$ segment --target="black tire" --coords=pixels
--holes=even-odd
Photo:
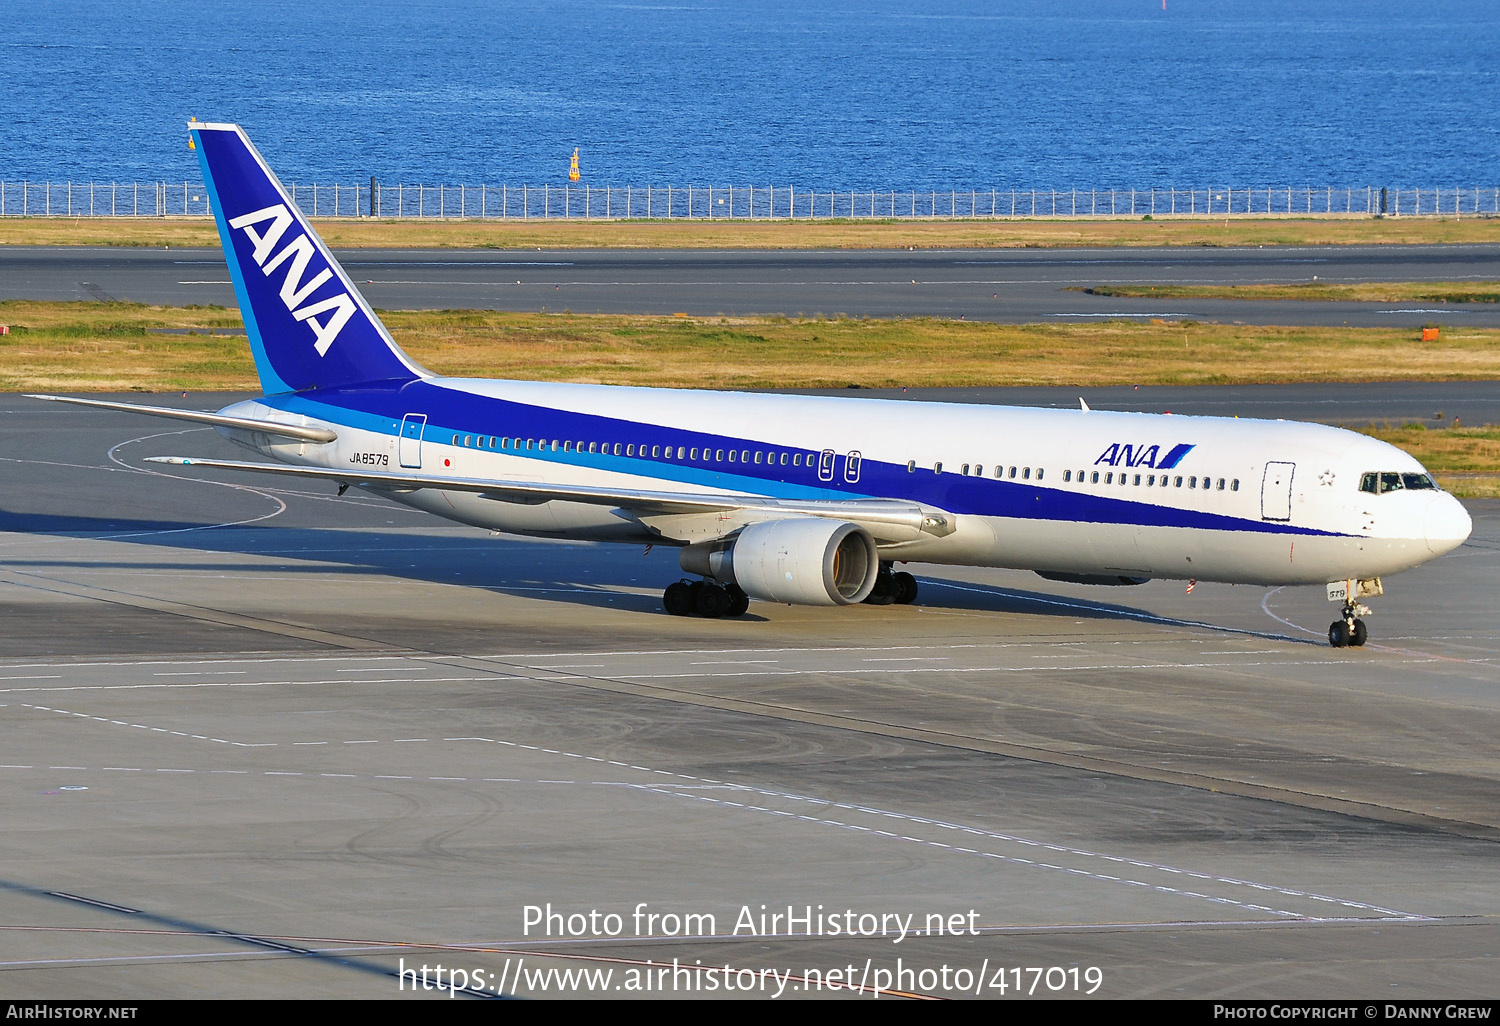
[[[704,584],[698,591],[696,602],[696,612],[701,616],[707,618],[719,618],[725,615],[731,606],[731,597],[725,589],[715,584]]]
[[[1351,634],[1349,627],[1344,621],[1340,620],[1331,624],[1328,633],[1328,638],[1332,647],[1341,648],[1348,646],[1350,642]]]
[[[731,617],[743,616],[748,610],[750,600],[748,595],[735,585],[730,585],[727,589],[730,599],[730,604],[724,615]]]
[[[916,599],[918,592],[918,583],[912,574],[903,571],[892,574],[893,589],[896,604],[912,604]]]
[[[1350,646],[1359,647],[1364,645],[1368,636],[1368,631],[1364,622],[1360,619],[1355,619],[1352,633],[1349,642]]]
[[[678,581],[667,587],[664,593],[663,600],[664,609],[670,614],[676,616],[685,616],[691,614],[694,610],[694,601],[688,582]]]
[[[871,592],[863,601],[867,604],[876,605],[887,605],[896,601],[896,596],[891,574],[882,572],[878,574]]]

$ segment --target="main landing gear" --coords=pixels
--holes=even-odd
[[[878,605],[893,604],[910,604],[915,601],[918,591],[918,585],[914,576],[906,572],[893,572],[890,563],[882,563],[879,569],[874,587],[868,597],[863,600],[867,604]]]
[[[741,617],[748,610],[749,598],[740,588],[732,584],[725,586],[712,581],[691,581],[683,580],[674,583],[666,588],[663,598],[664,609],[671,615],[683,616],[696,615],[706,618]]]
[[[1329,642],[1335,648],[1363,646],[1366,642],[1368,634],[1366,623],[1355,614],[1369,614],[1369,608],[1353,602],[1344,604],[1342,612],[1343,618],[1332,623],[1328,631]]]

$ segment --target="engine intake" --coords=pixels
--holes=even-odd
[[[737,586],[753,598],[790,604],[847,605],[861,602],[873,591],[880,563],[873,537],[856,524],[813,517],[797,517],[751,524],[729,538],[689,546],[679,553],[683,570]]]

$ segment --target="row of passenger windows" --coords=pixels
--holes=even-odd
[[[1107,471],[1102,473],[1102,483],[1108,485],[1117,483],[1121,486],[1168,487],[1196,489],[1200,487],[1200,478],[1195,475],[1169,475],[1116,473]],[[1226,478],[1214,479],[1205,475],[1201,480],[1201,488],[1205,490],[1229,490],[1237,492],[1241,486],[1238,478],[1226,482]],[[1075,477],[1078,483],[1101,484],[1101,471],[1087,472],[1080,470]],[[1073,472],[1065,471],[1063,476],[1064,482],[1073,480]]]
[[[488,436],[454,435],[452,445],[506,451],[535,451],[572,452],[658,459],[698,460],[800,467],[816,465],[815,454],[799,452],[754,450],[713,449],[694,447],[558,440]]]
[[[742,450],[636,444],[464,435],[454,435],[452,445],[504,451],[558,451],[660,459],[706,461],[799,467],[820,465],[816,454],[793,451]],[[1076,471],[1077,483],[1116,484],[1150,487],[1200,488],[1199,476],[1115,473]],[[1361,486],[1363,491],[1390,491],[1403,487],[1403,477],[1407,488],[1435,488],[1427,475],[1365,473]],[[995,465],[991,470],[995,479],[1044,481],[1044,468]],[[1239,491],[1240,479],[1211,478],[1201,477],[1201,489]],[[847,458],[846,476],[851,482],[858,479],[859,455],[851,452]],[[985,464],[962,464],[959,473],[964,476],[985,477]],[[826,451],[819,470],[831,476],[831,451]],[[1064,470],[1063,482],[1075,481],[1074,471]],[[940,461],[933,465],[934,474],[943,474],[944,464]],[[918,465],[914,459],[907,463],[908,473],[915,473]]]
[[[1040,468],[1023,467],[996,465],[993,469],[993,478],[998,479],[1009,479],[1032,480],[1035,474],[1034,480],[1042,480],[1045,472]],[[985,477],[985,465],[964,463],[957,472],[963,476]],[[943,473],[944,463],[940,461],[933,464],[933,473],[938,474]],[[918,465],[914,459],[907,463],[908,473],[915,473]]]

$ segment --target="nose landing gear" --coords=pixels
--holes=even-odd
[[[1342,602],[1341,618],[1330,625],[1328,632],[1329,643],[1335,648],[1364,646],[1368,636],[1366,625],[1360,617],[1370,615],[1370,609],[1359,602],[1360,598],[1383,595],[1383,584],[1379,578],[1365,579],[1350,579],[1329,583],[1327,593],[1329,600]]]
[[[1338,620],[1331,624],[1328,633],[1329,642],[1335,648],[1364,646],[1368,633],[1365,623],[1356,614],[1369,615],[1369,608],[1359,604],[1347,604],[1343,611],[1344,619]]]

